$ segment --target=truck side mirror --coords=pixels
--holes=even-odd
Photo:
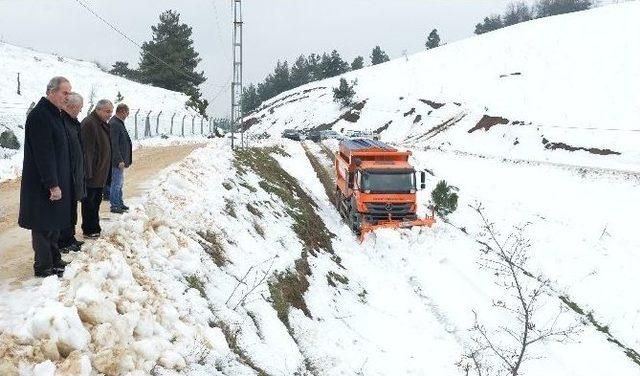
[[[426,172],[424,171],[420,171],[420,189],[425,189],[426,187]]]

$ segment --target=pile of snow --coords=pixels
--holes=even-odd
[[[184,118],[184,134],[188,136],[200,134],[200,118],[191,110],[186,108],[187,96],[183,94],[134,82],[105,72],[94,63],[76,60],[60,56],[42,53],[0,42],[0,132],[10,131],[15,134],[21,146],[24,142],[24,125],[27,113],[31,105],[38,102],[44,94],[48,81],[55,76],[65,76],[71,81],[72,89],[84,96],[85,104],[81,119],[89,109],[91,101],[95,104],[99,100],[104,98],[115,102],[119,92],[131,110],[131,116],[127,122],[127,128],[132,138],[136,135],[134,116],[139,111],[137,125],[139,138],[143,137],[146,117],[151,110],[150,124],[151,134],[155,136],[162,134],[171,134],[171,118],[175,112],[173,135],[181,135]],[[22,150],[11,150],[0,147],[0,180],[10,179],[19,176],[22,163]],[[20,94],[18,94],[18,84],[17,77],[20,73]],[[157,124],[157,115],[161,110],[162,114]],[[204,124],[205,134],[208,127]]]
[[[350,111],[333,102],[332,89],[338,86],[339,77],[312,83],[282,94],[264,104],[262,108],[249,116],[250,132],[256,134],[266,132],[277,138],[284,129],[330,128],[337,131],[347,130],[378,131],[384,140],[416,147],[426,147],[498,158],[547,162],[636,171],[640,161],[640,107],[637,102],[640,85],[640,23],[640,2],[629,2],[576,13],[534,20],[343,75],[348,81],[357,80],[355,101],[360,105]],[[504,119],[505,123],[473,131],[485,115]]]

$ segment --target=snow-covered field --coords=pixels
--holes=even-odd
[[[182,124],[184,119],[185,135],[200,134],[200,117],[193,118],[194,112],[185,108],[185,104],[188,98],[183,94],[134,82],[106,73],[93,63],[42,53],[0,42],[0,132],[10,130],[16,135],[21,146],[24,140],[24,124],[27,112],[32,103],[37,103],[44,94],[49,79],[55,76],[65,76],[71,81],[73,90],[81,94],[86,99],[82,117],[89,110],[90,104],[104,98],[115,102],[118,94],[122,95],[124,103],[128,104],[131,109],[131,116],[127,122],[129,132],[134,139],[135,113],[139,111],[137,125],[139,138],[143,137],[146,117],[151,111],[150,128],[152,136],[171,133],[171,118],[175,112],[173,134],[182,135]],[[22,163],[22,150],[8,150],[0,147],[0,181],[19,176]],[[17,77],[20,73],[20,94],[17,93]],[[209,125],[204,124],[205,134]],[[163,112],[158,121],[157,114]]]
[[[525,273],[549,280],[549,293],[541,296],[531,331],[575,327],[567,339],[533,343],[520,371],[527,375],[636,375],[640,373],[640,299],[636,292],[639,279],[635,266],[640,242],[634,221],[640,200],[639,140],[640,108],[637,104],[640,46],[639,1],[519,25],[346,75],[358,79],[357,96],[365,107],[334,123],[345,111],[331,101],[331,88],[337,80],[320,81],[277,97],[256,113],[252,134],[271,133],[272,138],[251,144],[261,148],[233,154],[224,140],[214,141],[163,173],[147,194],[132,203],[132,211],[107,225],[104,237],[73,256],[64,277],[23,282],[5,281],[0,296],[0,375],[145,375],[463,375],[479,333],[471,330],[476,318],[500,347],[513,341],[503,329],[519,324],[505,307],[515,309],[503,279],[487,268],[497,260],[484,244],[493,244],[474,208],[480,203],[502,241],[515,230],[529,241]],[[414,149],[414,166],[434,172],[425,191],[419,192],[420,213],[426,212],[431,190],[441,178],[460,189],[459,207],[447,223],[440,220],[432,229],[380,230],[360,244],[334,209],[309,159],[309,154],[328,169],[332,164],[319,144],[284,141],[276,137],[286,128],[378,129],[392,121],[381,133],[384,140]],[[507,123],[469,132],[485,115],[507,119]],[[499,373],[501,359],[486,355],[479,360]],[[530,293],[538,282],[522,272],[520,281]],[[593,150],[553,150],[561,144]],[[323,144],[335,151],[335,140]],[[601,155],[607,149],[621,154]]]

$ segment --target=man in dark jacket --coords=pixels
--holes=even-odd
[[[37,277],[44,277],[52,275],[62,276],[66,263],[62,261],[58,246],[60,231],[70,225],[71,219],[72,184],[68,138],[62,118],[61,112],[71,91],[71,85],[65,77],[54,77],[47,86],[46,94],[27,116],[25,127],[25,145],[20,195],[19,226],[31,230],[34,253],[34,272]]]
[[[113,104],[108,100],[104,99],[97,102],[95,110],[81,122],[81,139],[83,148],[86,186],[87,193],[82,202],[82,228],[85,238],[96,238],[100,236],[101,228],[99,222],[99,210],[102,199],[102,193],[111,171],[111,147],[109,126],[107,122],[113,113]]]
[[[72,177],[72,186],[71,225],[61,231],[60,237],[58,245],[62,253],[66,253],[70,251],[80,251],[80,246],[84,243],[75,239],[75,227],[77,223],[77,211],[78,201],[81,201],[86,195],[86,189],[84,173],[84,159],[80,137],[80,123],[77,118],[83,107],[83,97],[76,93],[71,93],[68,98],[62,116],[68,136]]]
[[[122,103],[117,106],[115,116],[109,121],[111,138],[112,154],[112,177],[110,191],[111,212],[120,214],[129,209],[124,203],[122,190],[124,177],[124,169],[129,167],[132,163],[132,145],[131,140],[124,123],[129,114],[129,109],[127,105]]]

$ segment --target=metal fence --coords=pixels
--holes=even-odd
[[[129,116],[125,122],[127,130],[132,138],[136,140],[165,136],[175,136],[184,137],[198,135],[208,136],[216,134],[214,118],[206,118],[189,111],[174,111],[131,108]],[[34,105],[25,108],[24,103],[16,103],[0,102],[0,132],[7,129],[14,130],[18,138],[22,141],[24,134],[18,130],[23,128],[28,114]],[[88,114],[85,112],[80,114],[79,119],[81,120]]]

